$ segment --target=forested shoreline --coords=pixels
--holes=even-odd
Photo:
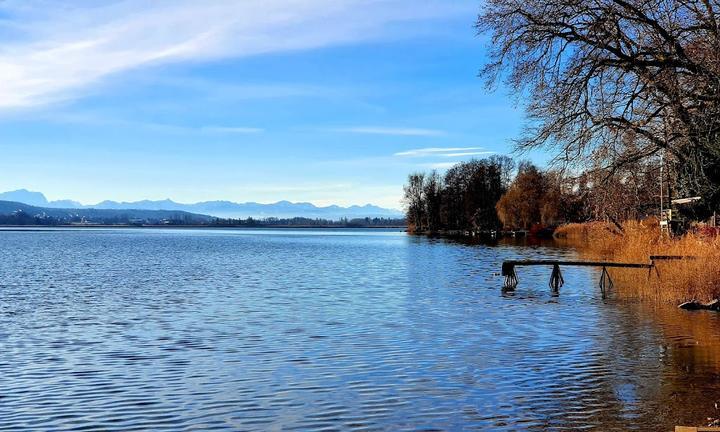
[[[296,227],[339,228],[404,228],[406,225],[405,219],[376,217],[374,218],[342,218],[338,220],[324,219],[318,218],[314,219],[302,217],[286,218],[279,218],[271,217],[260,219],[253,218],[239,219],[230,219],[218,218],[213,221],[212,226],[231,227]]]
[[[178,218],[167,218],[149,217],[141,218],[129,216],[121,212],[116,216],[109,217],[99,216],[81,216],[74,214],[69,214],[65,216],[54,216],[43,214],[33,214],[23,211],[15,211],[7,214],[0,214],[0,226],[73,226],[77,227],[86,226],[101,226],[111,227],[116,226],[199,227],[240,227],[255,228],[292,227],[315,228],[396,228],[405,227],[405,220],[393,218],[360,218],[333,220],[328,219],[296,217],[292,218],[254,218],[250,217],[245,219],[217,218],[205,216],[198,218],[194,215]]]
[[[600,220],[619,221],[643,219],[650,216],[658,216],[660,207],[658,180],[662,162],[658,159],[631,165],[609,178],[604,170],[589,170],[573,175],[558,169],[542,169],[527,161],[516,162],[508,156],[494,156],[489,158],[458,163],[441,176],[437,171],[410,173],[404,189],[404,200],[409,231],[417,233],[449,233],[473,235],[505,230],[529,230],[533,232],[547,232],[562,224]],[[703,215],[702,209],[691,208],[685,212]],[[665,165],[666,175],[669,168]]]
[[[497,229],[499,222],[495,209],[495,205],[510,183],[514,162],[509,157],[495,156],[486,159],[476,160],[455,165],[442,176],[437,171],[410,174],[404,190],[404,200],[406,207],[406,218],[409,232],[429,232],[477,230],[490,230]]]

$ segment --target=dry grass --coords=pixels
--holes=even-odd
[[[649,300],[677,303],[694,299],[701,301],[708,301],[720,297],[720,238],[691,234],[673,238],[661,236],[657,220],[652,219],[640,222],[632,221],[623,224],[623,233],[611,224],[598,222],[583,224],[571,224],[559,228],[556,233],[557,237],[565,238],[578,247],[583,258],[609,260],[619,262],[629,262],[648,263],[650,255],[679,255],[697,257],[694,259],[667,261],[656,261],[657,268],[650,273],[643,269],[630,269],[616,268],[608,269],[615,284],[615,293],[619,298]]]

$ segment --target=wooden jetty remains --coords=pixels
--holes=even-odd
[[[720,427],[697,427],[679,426],[675,426],[675,432],[720,432]]]
[[[520,266],[553,266],[549,284],[553,294],[557,294],[564,281],[560,268],[560,266],[582,266],[601,267],[602,271],[599,284],[602,294],[602,298],[606,298],[607,291],[613,287],[613,283],[606,269],[611,267],[632,268],[641,268],[648,269],[649,273],[655,266],[654,262],[646,263],[626,263],[603,261],[584,261],[562,260],[553,260],[542,259],[538,260],[507,260],[503,262],[501,275],[505,277],[504,285],[504,289],[513,290],[518,284],[518,280],[515,267]]]
[[[672,260],[694,260],[698,258],[697,256],[685,255],[652,255],[649,257],[652,263],[653,263],[657,260],[665,260],[663,261]]]

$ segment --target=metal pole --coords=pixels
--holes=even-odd
[[[660,155],[660,211],[661,220],[662,222],[663,209],[664,211],[663,202],[663,166],[664,160],[663,156],[664,154],[664,150]]]

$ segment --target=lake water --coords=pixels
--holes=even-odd
[[[490,247],[408,236],[395,230],[280,230],[61,229],[41,231],[0,231],[0,430],[435,430],[671,430],[675,424],[702,424],[708,416],[720,416],[713,404],[720,399],[720,322],[715,314],[601,300],[594,270],[567,268],[559,297],[552,297],[547,284],[550,268],[519,268],[520,283],[514,295],[502,294],[499,270],[502,259],[524,257],[572,257],[574,251],[549,245],[521,246],[506,244]]]

